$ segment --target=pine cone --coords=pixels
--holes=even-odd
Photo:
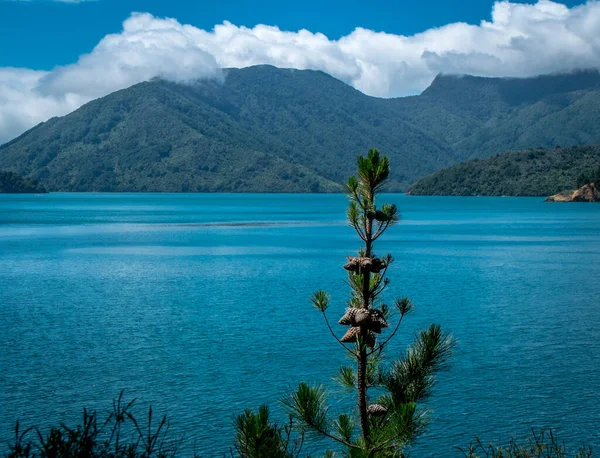
[[[355,320],[354,319],[355,314],[359,310],[356,308],[347,308],[345,313],[342,317],[338,322],[339,324],[344,325],[354,325]]]
[[[383,318],[383,316],[379,310],[368,310],[360,308],[347,308],[345,314],[339,319],[338,323],[342,325],[359,326],[365,326],[371,329],[380,329],[383,327],[387,327],[387,324]]]
[[[358,258],[357,258],[349,256],[347,257],[348,261],[344,266],[344,270],[345,269],[352,272],[358,272],[359,268],[359,263]]]
[[[360,333],[360,328],[356,327],[351,327],[340,340],[341,342],[348,343],[352,343],[357,341],[357,337]]]
[[[374,309],[367,310],[354,308],[355,309],[347,309],[346,313],[338,323],[348,325],[359,327],[362,326],[378,334],[382,332],[382,329],[388,327],[388,324],[384,318],[383,314],[380,310]]]
[[[353,343],[357,342],[359,336],[361,336],[360,329],[359,327],[350,327],[346,333],[340,340],[341,342],[346,343]],[[374,348],[376,339],[372,333],[368,332],[366,338],[365,342],[368,347]]]
[[[352,272],[358,273],[363,271],[367,271],[375,273],[379,273],[385,266],[385,262],[378,258],[358,257],[347,257],[348,261],[344,266],[344,270],[345,269]]]
[[[356,309],[356,312],[355,312],[353,317],[354,321],[353,325],[358,326],[364,326],[369,324],[371,320],[369,311],[365,309]]]
[[[382,326],[378,323],[370,322],[368,325],[368,329],[373,332],[379,334],[382,332]]]
[[[384,416],[387,412],[388,410],[383,406],[379,404],[372,404],[367,407],[367,410],[368,414],[375,416]]]
[[[369,312],[370,319],[371,323],[373,323],[378,325],[383,328],[385,328],[389,326],[386,320],[385,319],[382,311],[377,309],[371,309]]]
[[[374,334],[370,332],[368,332],[366,337],[366,341],[365,342],[368,347],[372,349],[373,348],[374,348],[376,343],[376,339]]]
[[[379,258],[372,258],[371,260],[372,262],[370,267],[370,271],[376,273],[378,273],[386,266],[384,262]]]

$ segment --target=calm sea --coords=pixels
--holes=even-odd
[[[0,440],[10,439],[16,418],[27,424],[49,425],[79,419],[82,406],[105,411],[123,388],[128,398],[136,397],[140,413],[148,404],[171,418],[171,434],[185,437],[183,452],[194,446],[206,456],[225,456],[232,441],[232,418],[245,409],[268,403],[279,417],[279,400],[289,387],[305,380],[329,386],[334,410],[353,402],[330,380],[346,358],[309,302],[310,292],[324,287],[334,296],[329,317],[334,322],[342,314],[347,293],[343,260],[359,247],[357,237],[345,223],[346,198],[342,195],[252,195],[58,194],[39,196],[0,195]],[[417,304],[416,313],[406,320],[387,355],[400,354],[419,328],[438,322],[460,342],[449,372],[443,374],[428,405],[432,424],[414,449],[413,456],[460,456],[454,446],[466,446],[477,434],[485,441],[527,436],[531,428],[553,427],[569,446],[586,441],[600,452],[600,206],[591,204],[548,204],[537,198],[433,198],[387,195],[381,200],[396,203],[402,211],[402,222],[388,231],[375,248],[379,254],[390,252],[397,260],[390,269],[389,298],[407,295]]]

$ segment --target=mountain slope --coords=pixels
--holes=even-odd
[[[245,131],[221,112],[209,106],[195,104],[173,91],[165,83],[143,83],[85,105],[66,117],[52,119],[42,124],[0,149],[1,162],[37,178],[53,190],[84,191],[162,191],[167,192],[190,191],[238,191],[243,192],[274,191],[302,192],[339,190],[339,186],[305,167],[265,153],[262,145],[253,133]],[[228,141],[227,136],[244,138],[243,146]]]
[[[437,122],[438,136],[449,138],[449,147],[462,153],[462,160],[476,157],[480,158],[510,150],[517,150],[535,147],[573,146],[600,142],[600,133],[595,123],[600,113],[600,74],[596,71],[581,71],[573,74],[557,75],[544,75],[532,78],[487,78],[468,76],[438,76],[420,97],[422,106],[424,101],[444,109],[460,119],[466,125],[460,136],[454,133],[458,130],[452,125],[448,126],[443,117],[437,116],[431,122]]]
[[[441,170],[420,180],[409,189],[408,193],[412,195],[445,195],[468,196],[480,195],[491,196],[547,196],[578,187],[594,178],[600,169],[600,145],[593,146],[529,150],[503,153],[483,160],[476,159]]]
[[[35,177],[53,190],[145,191],[274,191],[287,192],[336,191],[354,168],[356,156],[371,147],[381,147],[396,163],[395,186],[400,189],[419,176],[451,163],[451,151],[416,128],[401,120],[378,99],[368,97],[322,72],[283,70],[264,65],[241,70],[230,69],[223,82],[207,81],[186,85],[157,81],[142,83],[90,103],[69,115],[46,122],[0,148],[0,166]]]
[[[53,118],[0,147],[0,167],[33,177],[53,191],[149,191],[294,192],[337,191],[355,168],[356,156],[375,146],[389,156],[393,165],[390,190],[403,190],[420,177],[469,158],[484,157],[510,149],[600,142],[600,132],[594,124],[600,113],[600,74],[593,72],[516,79],[440,76],[419,96],[394,99],[381,99],[367,96],[323,72],[258,66],[224,71],[223,80],[201,81],[187,85],[158,81],[145,82],[94,101],[62,118]]]
[[[319,174],[343,183],[355,168],[356,155],[364,153],[368,148],[376,147],[386,152],[396,166],[392,179],[405,188],[412,178],[437,169],[440,163],[452,164],[452,151],[445,145],[402,118],[396,109],[385,100],[367,96],[323,72],[282,69],[266,66],[258,66],[239,70],[235,69],[228,70],[224,84],[208,83],[187,86],[169,85],[173,91],[181,92],[196,103],[203,102],[217,107],[263,142],[267,151],[289,160],[314,168]]]

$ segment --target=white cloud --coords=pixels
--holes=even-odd
[[[49,73],[24,69],[6,68],[0,68],[0,143],[7,141],[32,126],[51,117],[67,114],[77,108],[88,100],[74,93],[67,93],[55,96],[44,96],[37,91],[40,81]]]
[[[86,98],[95,98],[136,83],[158,77],[173,81],[185,82],[195,79],[215,76],[219,71],[219,67],[213,55],[207,52],[188,29],[194,29],[189,26],[183,26],[173,19],[156,19],[148,14],[135,14],[124,22],[124,30],[118,34],[111,34],[104,37],[91,53],[81,56],[76,64],[56,68],[42,77],[36,90],[45,96],[73,93]]]
[[[134,14],[124,22],[122,33],[106,35],[89,54],[81,56],[76,63],[46,72],[8,68],[0,69],[0,142],[7,140],[50,116],[65,114],[85,102],[108,93],[157,76],[174,81],[187,81],[219,75],[221,67],[242,67],[259,64],[270,64],[281,67],[322,70],[371,95],[387,97],[414,94],[424,89],[437,73],[466,73],[485,76],[523,76],[585,68],[598,68],[600,61],[600,2],[594,1],[572,8],[547,0],[540,0],[534,4],[495,2],[491,18],[476,25],[454,23],[410,36],[395,35],[359,28],[338,40],[330,40],[325,35],[304,30],[289,32],[267,25],[258,25],[252,28],[242,27],[226,22],[208,31],[170,19],[156,18],[149,14]]]

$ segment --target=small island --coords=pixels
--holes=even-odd
[[[16,173],[8,171],[0,171],[0,193],[47,193],[47,190],[33,179],[26,177],[24,177]]]

